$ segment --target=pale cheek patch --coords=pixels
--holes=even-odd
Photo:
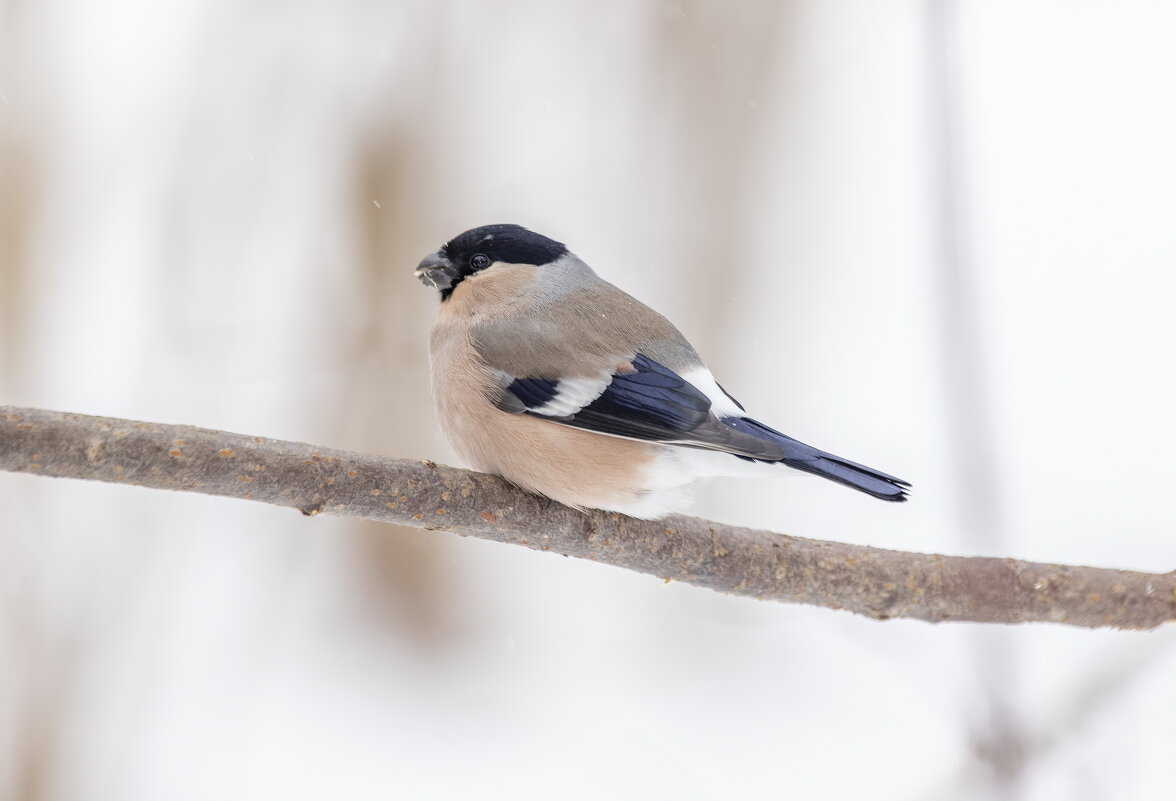
[[[577,413],[600,397],[611,381],[611,376],[600,378],[575,378],[558,380],[556,387],[557,395],[540,407],[530,410],[536,414],[549,417],[566,417]]]

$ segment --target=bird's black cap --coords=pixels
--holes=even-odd
[[[496,224],[471,229],[454,238],[444,245],[441,250],[455,266],[468,265],[473,256],[482,254],[488,257],[490,263],[498,262],[541,266],[554,261],[567,253],[567,248],[561,243],[514,224]]]
[[[513,224],[501,224],[478,227],[465,232],[451,240],[434,253],[426,257],[417,267],[416,274],[421,281],[440,290],[442,301],[447,300],[461,281],[497,262],[542,266],[555,261],[568,252],[563,244]]]

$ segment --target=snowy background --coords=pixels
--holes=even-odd
[[[586,2],[0,0],[0,403],[202,426],[408,457],[454,460],[433,422],[424,342],[437,299],[411,276],[418,260],[460,230],[491,222],[517,222],[565,242],[604,276],[668,314],[754,415],[798,438],[913,481],[913,501],[889,506],[817,479],[715,482],[701,492],[697,514],[797,534],[901,549],[1005,556],[1155,571],[1173,570],[1176,323],[1176,6],[1167,2]],[[0,800],[801,798],[806,799],[1169,799],[1176,780],[1176,629],[1137,633],[866,621],[843,613],[754,602],[519,548],[192,495],[0,474]]]

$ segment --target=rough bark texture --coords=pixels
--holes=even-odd
[[[918,554],[800,538],[685,517],[649,522],[603,512],[584,514],[520,491],[495,477],[427,462],[403,460],[185,426],[156,424],[24,408],[0,407],[0,469],[38,475],[87,479],[256,500],[298,509],[308,516],[321,513],[375,520],[461,534],[589,559],[737,595],[849,610],[875,619],[912,618],[934,622],[951,620],[1002,623],[1037,621],[1092,627],[1151,628],[1176,618],[1176,573],[1154,574],[1003,559]]]

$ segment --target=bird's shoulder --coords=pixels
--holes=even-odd
[[[594,276],[582,282],[573,290],[553,297],[522,298],[519,302],[503,306],[499,314],[484,317],[471,326],[471,338],[479,354],[494,368],[515,376],[553,378],[594,375],[603,370],[613,371],[640,353],[672,369],[685,369],[700,362],[697,353],[677,328],[662,315],[612,284]]]

